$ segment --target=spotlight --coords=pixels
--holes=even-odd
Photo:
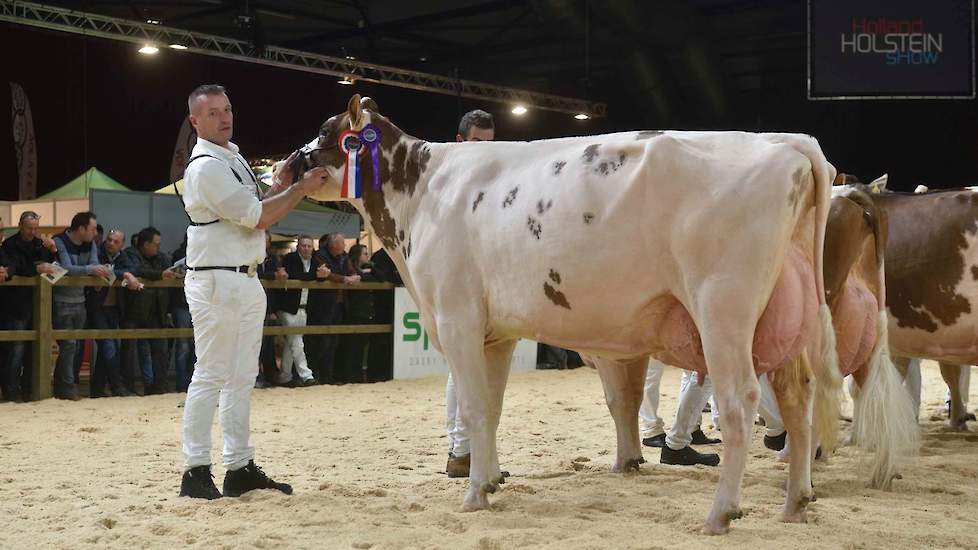
[[[579,113],[575,115],[574,114],[574,118],[578,120],[586,120],[590,119],[590,116],[584,113]]]
[[[179,50],[186,50],[187,46],[180,44],[171,44],[168,46],[172,49]]]
[[[146,44],[137,51],[140,53],[146,55],[153,55],[158,53],[159,49],[151,44]]]
[[[352,85],[356,82],[353,79],[347,76],[344,76],[343,78],[337,81],[337,83],[344,85]]]
[[[527,109],[526,107],[521,105],[516,105],[518,106],[513,107],[511,111],[514,115],[521,116],[527,113]]]

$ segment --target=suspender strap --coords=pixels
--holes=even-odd
[[[258,193],[259,199],[262,196],[261,189],[256,178],[250,168],[241,161],[239,157],[235,157],[238,163],[244,166]],[[196,227],[204,226],[219,222],[220,218],[208,222],[198,223],[190,219],[189,224]],[[187,167],[195,160],[203,157],[218,158],[208,154],[201,154],[188,159]],[[243,178],[229,165],[229,169],[239,184],[244,184]],[[186,205],[174,181],[173,185],[175,192],[183,205],[186,213]],[[189,220],[189,212],[188,217]]]

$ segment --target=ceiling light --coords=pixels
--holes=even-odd
[[[590,119],[590,116],[586,114],[582,113],[577,113],[579,114],[574,115],[574,118],[578,120],[586,120]]]
[[[147,18],[146,23],[154,25],[160,25],[161,23],[161,21],[157,19],[148,19]]]
[[[345,76],[343,78],[337,81],[337,83],[344,85],[353,85],[355,81],[352,78]]]
[[[137,51],[140,53],[146,55],[153,55],[158,53],[159,49],[151,44],[146,44]]]
[[[523,115],[527,113],[527,109],[526,107],[521,105],[516,105],[518,106],[513,107],[511,111],[514,115],[522,116]]]
[[[168,46],[172,49],[181,50],[186,50],[187,46],[180,44],[171,44]]]
[[[347,55],[346,54],[345,59],[350,60],[356,60],[356,57],[351,55]]]

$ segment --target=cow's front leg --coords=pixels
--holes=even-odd
[[[489,459],[489,477],[490,483],[500,484],[506,482],[500,467],[497,446],[496,435],[501,415],[505,389],[511,367],[513,352],[517,343],[516,339],[503,342],[498,342],[485,346],[484,353],[488,375],[490,418],[489,428],[491,435],[489,439],[490,446]]]
[[[949,424],[952,430],[961,431],[968,431],[967,424],[967,412],[964,403],[964,397],[961,391],[961,375],[962,365],[940,362],[940,368],[942,376],[949,388],[950,394]]]
[[[596,357],[595,362],[604,390],[607,404],[616,425],[617,441],[617,457],[612,469],[615,472],[637,471],[640,463],[644,462],[642,455],[638,419],[639,410],[643,399],[643,394],[648,358],[644,357],[629,361],[613,361]]]
[[[789,476],[786,499],[781,521],[796,523],[806,523],[806,506],[813,498],[811,477],[812,441],[812,425],[811,410],[814,394],[813,374],[807,357],[799,357],[776,374],[772,384],[777,398],[783,421],[791,442],[790,448]]]

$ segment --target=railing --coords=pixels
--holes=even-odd
[[[14,277],[0,284],[0,288],[14,286],[25,286],[36,287],[33,303],[33,330],[0,330],[0,341],[32,341],[33,359],[31,400],[37,400],[52,397],[52,384],[54,360],[51,352],[53,344],[59,340],[193,338],[193,328],[54,330],[53,325],[53,307],[52,286],[107,287],[108,283],[100,278],[90,277],[71,277],[65,276],[54,285],[35,277]],[[278,326],[266,326],[263,330],[264,335],[327,334],[365,334],[390,333],[393,329],[391,324],[372,324],[368,325],[319,325],[290,327]],[[351,285],[326,282],[289,280],[283,281],[260,280],[265,289],[278,289],[345,290],[349,291],[368,290],[389,290],[395,287],[389,283],[362,283]],[[183,279],[168,279],[153,281],[139,279],[148,288],[183,288]],[[118,279],[113,286],[122,288]]]

